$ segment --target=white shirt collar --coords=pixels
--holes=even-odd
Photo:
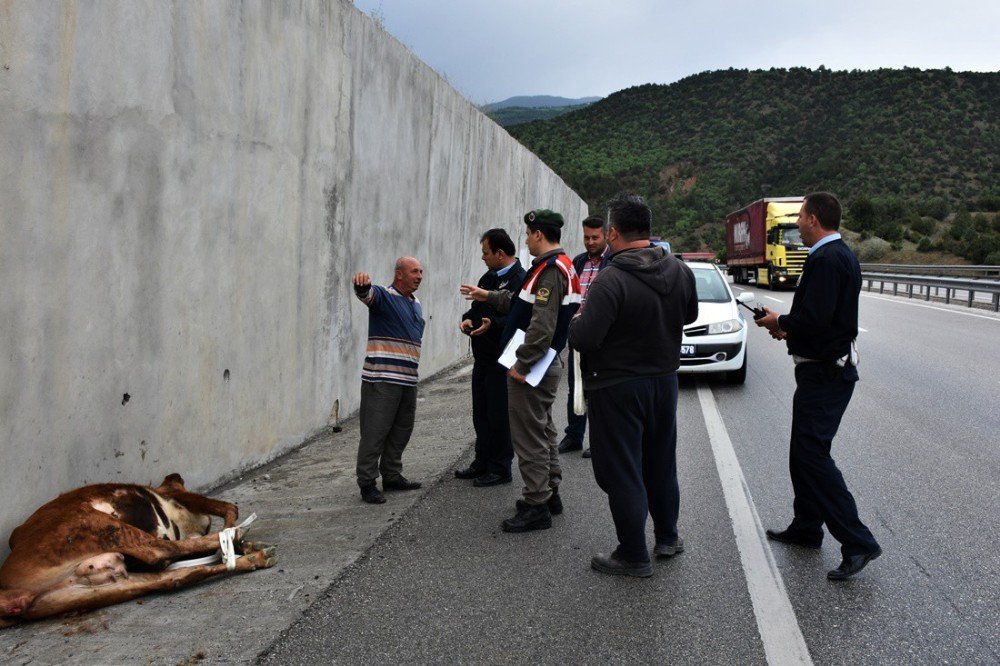
[[[821,239],[808,249],[808,254],[810,255],[816,250],[822,246],[830,242],[841,239],[841,233],[834,233]]]

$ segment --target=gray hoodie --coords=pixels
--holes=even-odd
[[[694,276],[689,267],[656,245],[645,248],[625,250],[613,255],[610,263],[589,287],[586,304],[570,325],[569,344],[580,353],[585,389],[590,390],[604,388],[631,379],[669,375],[677,371],[683,326],[698,318],[698,302]]]

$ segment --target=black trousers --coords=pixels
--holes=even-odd
[[[619,542],[618,553],[626,561],[649,561],[649,555],[645,535],[646,515],[652,516],[656,542],[665,542],[677,537],[677,521],[679,510],[679,491],[676,462],[676,415],[678,387],[676,374],[653,378],[637,378],[599,390],[588,391],[588,410],[591,430],[590,443],[595,477],[599,486],[607,495]]]
[[[858,376],[856,368],[849,365],[841,369],[828,363],[808,362],[795,365],[796,390],[794,396],[789,465],[794,494],[794,518],[790,527],[808,537],[822,539],[824,522],[832,536],[842,544],[842,552],[845,556],[871,552],[879,547],[870,530],[861,522],[855,501],[830,453],[833,439],[852,396]]]
[[[576,378],[572,370],[575,351],[569,347],[568,352],[567,374],[568,380],[567,417],[567,424],[564,433],[575,442],[582,445],[584,439],[587,423],[587,414],[579,415],[575,414],[573,402],[574,384],[580,378]]]
[[[473,422],[476,435],[475,448],[475,458],[472,464],[473,468],[503,476],[510,476],[513,453],[508,416],[508,408],[506,374],[507,370],[493,359],[474,360],[472,375],[472,394]]]

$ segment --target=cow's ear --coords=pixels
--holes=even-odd
[[[172,473],[164,478],[161,486],[172,486],[184,490],[184,481],[180,474],[176,473]]]

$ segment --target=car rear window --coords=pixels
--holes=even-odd
[[[698,300],[701,302],[728,302],[730,299],[730,295],[722,276],[714,269],[708,269],[692,268],[695,277]]]

